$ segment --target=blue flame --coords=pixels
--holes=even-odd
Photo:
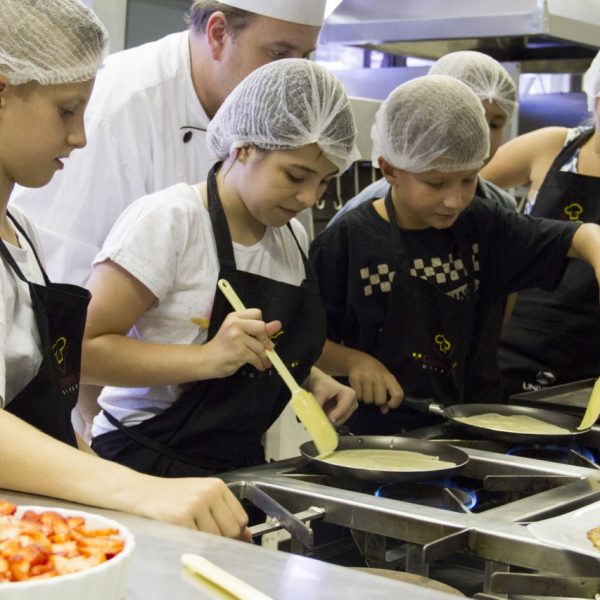
[[[459,498],[459,499],[469,511],[477,505],[478,501],[477,495],[475,491],[451,479],[433,480],[432,481],[420,482],[416,486],[443,489],[448,489],[449,491],[458,490],[464,493],[468,496],[468,500],[465,502]],[[398,483],[388,483],[382,485],[375,491],[374,495],[377,497],[386,497],[385,490],[389,488],[400,487]],[[404,497],[398,498],[407,501],[411,501],[411,487],[407,487],[404,494]]]
[[[511,447],[505,454],[511,455],[530,450],[545,450],[558,452],[564,455],[566,461],[569,451],[573,451],[576,452],[597,466],[599,461],[593,451],[588,448],[579,446],[569,446],[554,444],[549,445],[524,445]]]
[[[450,480],[446,480],[442,482],[444,488],[457,489],[461,491],[467,495],[469,499],[465,504],[466,508],[470,510],[477,506],[478,502],[478,499],[476,491],[464,485],[457,484],[455,481]]]

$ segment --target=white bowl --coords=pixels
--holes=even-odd
[[[128,573],[135,544],[134,538],[130,531],[118,522],[99,515],[81,511],[58,508],[34,506],[18,506],[15,516],[19,517],[27,510],[39,512],[52,510],[63,516],[80,516],[85,518],[86,528],[92,529],[101,528],[116,528],[125,541],[123,551],[101,564],[83,571],[40,580],[0,583],[0,599],[5,600],[121,600],[125,598]]]

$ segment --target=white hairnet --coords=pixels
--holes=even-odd
[[[452,76],[462,81],[471,88],[481,101],[487,100],[491,103],[496,103],[506,114],[510,120],[518,104],[515,84],[506,70],[499,62],[487,55],[476,51],[458,51],[447,54],[436,61],[429,70],[428,74],[436,74]]]
[[[587,96],[587,105],[588,111],[593,112],[595,109],[596,99],[600,94],[600,51],[595,57],[584,76],[584,90]]]
[[[408,81],[394,89],[383,103],[377,112],[371,134],[373,142],[372,158],[376,167],[380,155],[394,167],[415,173],[433,170],[445,172],[480,169],[489,153],[489,129],[481,102],[469,87],[456,78],[444,75],[425,75]]]
[[[215,158],[224,159],[233,149],[251,144],[267,150],[289,150],[316,143],[327,159],[337,166],[340,173],[346,170],[359,155],[355,145],[356,131],[349,101],[339,80],[325,68],[314,62],[304,59],[284,59],[269,63],[250,73],[228,96],[208,126],[208,145]]]
[[[13,85],[36,81],[43,85],[73,83],[93,78],[101,63],[108,40],[107,31],[92,10],[78,0],[1,0],[0,39],[0,73],[5,74]]]

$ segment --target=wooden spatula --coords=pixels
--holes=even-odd
[[[600,376],[594,384],[586,409],[581,422],[577,428],[579,430],[584,430],[589,428],[594,425],[600,415]]]
[[[273,598],[263,593],[259,590],[253,587],[201,556],[189,553],[185,553],[181,555],[181,563],[199,578],[199,581],[211,587],[215,587],[217,591],[221,591],[220,597],[225,597],[237,600],[273,600]]]
[[[332,424],[312,393],[300,387],[286,366],[274,350],[266,350],[267,356],[291,392],[291,404],[292,408],[312,439],[321,457],[332,453],[336,448],[339,442],[337,434]],[[217,284],[234,309],[238,311],[245,310],[244,305],[228,281],[224,279],[220,279]]]

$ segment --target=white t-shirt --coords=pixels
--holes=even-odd
[[[28,285],[20,279],[6,263],[4,259],[0,258],[0,408],[7,404],[31,381],[38,371],[42,361],[40,338],[34,314]],[[20,247],[4,242],[25,277],[35,283],[44,284],[43,275],[30,245],[20,232],[16,231]],[[10,211],[12,215],[23,228],[39,253],[40,244],[33,225],[21,211],[13,207]]]
[[[197,187],[186,184],[179,184],[139,199],[121,215],[93,264],[109,259],[130,273],[154,294],[158,300],[137,320],[128,337],[160,344],[203,344],[207,337],[207,329],[198,327],[191,319],[210,319],[218,279],[219,265],[213,230],[208,211],[203,204]],[[237,269],[298,286],[305,277],[304,264],[296,243],[287,227],[267,229],[262,239],[251,247],[233,243]],[[181,393],[180,385],[150,388],[129,388],[105,387],[99,398],[99,405],[127,426],[132,426],[166,409]],[[92,434],[96,436],[114,429],[101,412],[94,420]],[[306,254],[308,244],[307,235],[301,224],[294,220],[291,227]]]

